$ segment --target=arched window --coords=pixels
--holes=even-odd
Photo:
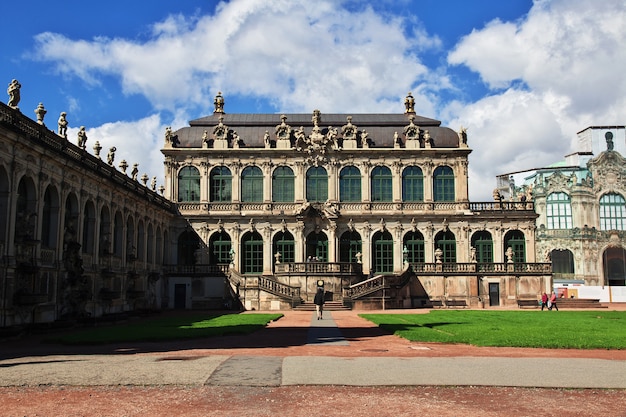
[[[505,257],[504,255],[505,262],[507,259],[506,253],[509,247],[513,250],[513,261],[522,263],[526,262],[525,251],[525,239],[524,235],[521,231],[517,230],[513,230],[505,233],[504,245]]]
[[[372,242],[372,269],[378,273],[392,273],[394,268],[393,257],[393,239],[391,234],[387,231],[379,231],[374,234]]]
[[[241,178],[241,202],[263,202],[263,175],[261,169],[255,166],[249,166],[242,171]]]
[[[272,180],[272,201],[277,202],[293,202],[295,199],[294,175],[293,171],[290,167],[282,166],[276,168],[273,173]]]
[[[555,192],[547,196],[546,203],[547,229],[572,229],[572,215],[570,198],[568,194],[561,192]]]
[[[89,201],[85,204],[83,215],[82,247],[83,253],[93,254],[95,249],[95,240],[96,234],[95,230],[96,222],[96,211],[93,202]]]
[[[626,286],[626,251],[620,247],[608,247],[603,254],[604,283],[613,286]]]
[[[444,263],[452,263],[456,262],[456,244],[455,235],[449,230],[445,232],[441,231],[436,234],[435,239],[435,249],[440,249],[442,252],[442,256],[441,261]]]
[[[388,202],[392,201],[392,174],[390,169],[385,166],[377,166],[372,170],[371,179],[371,201],[376,202]]]
[[[247,232],[242,239],[242,260],[243,272],[246,274],[258,274],[263,272],[263,241],[261,235],[257,232]]]
[[[216,233],[210,236],[209,243],[209,264],[214,265],[224,264],[228,264],[232,261],[230,253],[232,245],[231,239],[229,235],[224,231]]]
[[[609,193],[602,196],[599,201],[600,215],[600,230],[625,230],[626,220],[625,222],[626,214],[626,203],[624,198],[622,195],[615,193]]]
[[[407,260],[410,264],[419,263],[425,263],[425,253],[424,238],[422,233],[418,231],[411,231],[404,235],[403,247],[403,251],[405,247],[406,249]]]
[[[455,180],[453,170],[448,166],[441,166],[435,169],[433,179],[433,191],[434,201],[447,202],[455,202]]]
[[[487,231],[478,231],[472,235],[471,244],[475,251],[476,262],[481,263],[493,263],[493,242],[491,233]]]
[[[356,231],[347,231],[341,235],[340,242],[340,253],[339,262],[358,262],[357,253],[362,253],[362,242],[360,234]]]
[[[340,197],[340,201],[345,202],[361,202],[361,175],[359,169],[354,166],[345,166],[340,172],[340,182],[339,187]]]
[[[212,169],[210,176],[210,202],[230,202],[232,198],[231,187],[232,189],[232,178],[230,170],[227,167],[222,166]]]
[[[574,270],[574,260],[573,253],[569,250],[558,250],[556,249],[551,251],[550,256],[552,264],[552,273],[561,275],[564,279],[563,275],[570,275],[566,278],[573,278]]]
[[[200,174],[198,169],[192,166],[186,166],[179,171],[178,178],[178,202],[196,202],[200,201]]]
[[[195,253],[197,249],[198,251],[200,240],[196,233],[192,231],[185,231],[179,236],[178,243],[178,265],[194,265],[196,262]]]
[[[321,167],[310,167],[306,174],[306,199],[310,202],[325,202],[328,198],[328,176],[325,168]]]
[[[275,236],[273,242],[273,255],[280,253],[280,262],[285,262],[290,263],[295,262],[295,241],[293,236],[290,232],[286,231],[284,232],[278,232]]]
[[[312,232],[307,236],[306,243],[306,253],[307,259],[311,259],[316,260],[322,262],[328,262],[328,239],[327,235],[323,232]]]
[[[44,201],[41,231],[41,240],[42,248],[57,248],[58,228],[58,220],[59,204],[58,197],[55,187],[49,186],[46,190],[44,196]],[[77,234],[78,230],[77,229],[73,231]]]
[[[420,167],[414,166],[409,166],[404,169],[402,175],[402,201],[407,202],[412,202],[423,201],[424,196],[423,179],[423,173]]]

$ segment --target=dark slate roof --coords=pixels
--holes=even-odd
[[[281,124],[281,114],[221,114],[217,113],[191,121],[189,127],[184,127],[172,133],[177,137],[177,148],[201,148],[203,132],[207,131],[211,140],[213,128],[218,124],[220,115],[224,116],[223,123],[232,131],[236,131],[242,142],[241,147],[264,147],[263,137],[266,130],[270,133],[271,139],[275,139],[275,127]],[[341,127],[347,124],[347,117],[352,116],[351,123],[356,126],[359,132],[365,129],[372,144],[371,147],[394,147],[393,138],[396,131],[403,139],[403,130],[409,123],[409,114],[326,114],[322,113],[319,125],[324,134],[329,126],[337,128],[341,138]],[[458,134],[452,129],[440,126],[441,122],[437,120],[414,115],[414,125],[419,126],[422,131],[427,130],[432,139],[432,146],[439,148],[456,148],[459,144]],[[292,132],[302,126],[308,136],[313,126],[312,118],[313,114],[284,114],[287,118],[285,123],[292,127]]]

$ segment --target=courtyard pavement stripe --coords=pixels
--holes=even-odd
[[[431,385],[461,385],[575,388],[626,388],[626,361],[609,361],[600,359],[552,358],[494,358],[472,357],[436,358],[381,358],[363,357],[349,358],[327,357],[294,357],[285,357],[283,364],[283,385],[342,385],[365,386],[402,385],[412,386]]]
[[[236,356],[233,356],[216,368],[204,384],[206,385],[229,386],[281,386],[283,357]]]
[[[333,320],[332,315],[329,311],[324,311],[321,320],[317,320],[317,313],[313,312],[307,338],[307,345],[317,345],[321,344],[326,345],[349,345],[349,343],[343,336],[335,321]]]

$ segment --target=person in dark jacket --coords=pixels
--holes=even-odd
[[[323,318],[324,293],[324,289],[322,287],[318,287],[317,291],[314,298],[314,303],[316,307],[317,317],[317,321]]]

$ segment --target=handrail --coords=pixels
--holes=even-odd
[[[274,269],[274,273],[277,275],[295,275],[299,274],[316,275],[326,275],[330,274],[335,275],[349,275],[360,274],[362,270],[362,265],[358,263],[348,262],[295,262],[291,263],[283,263],[275,264]]]

